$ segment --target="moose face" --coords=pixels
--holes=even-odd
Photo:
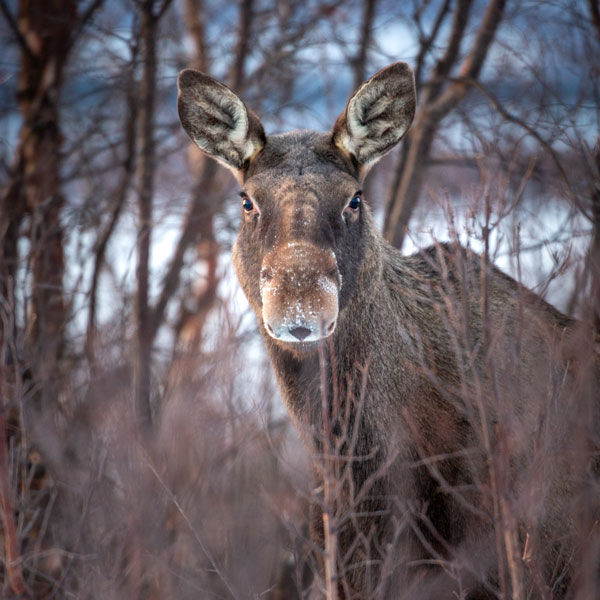
[[[370,213],[362,197],[361,183],[370,166],[399,141],[411,123],[415,105],[413,75],[406,64],[397,63],[378,73],[360,87],[352,97],[329,135],[303,131],[266,137],[260,121],[231,90],[211,78],[192,70],[184,70],[179,77],[179,114],[185,130],[199,147],[232,170],[242,187],[241,200],[242,224],[233,252],[234,263],[242,287],[261,323],[263,331],[280,345],[293,350],[309,349],[316,341],[334,334],[339,314],[350,301],[356,286],[365,251],[367,234],[374,227]]]
[[[348,300],[356,281],[364,250],[362,237],[363,211],[360,187],[355,166],[332,148],[329,137],[308,132],[269,137],[266,145],[248,172],[242,187],[242,224],[234,249],[234,261],[239,278],[268,335],[283,344],[309,344],[332,334],[335,329],[338,314]]]

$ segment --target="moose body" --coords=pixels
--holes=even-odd
[[[200,148],[232,170],[242,186],[242,224],[232,255],[239,281],[256,315],[286,406],[315,458],[317,475],[327,488],[313,510],[312,535],[317,545],[326,550],[327,532],[335,536],[336,549],[322,553],[324,569],[334,580],[340,598],[494,598],[503,574],[498,569],[498,527],[504,526],[506,557],[527,551],[541,556],[537,569],[510,583],[539,597],[548,592],[559,598],[569,580],[566,557],[572,552],[573,523],[566,517],[575,475],[566,475],[564,448],[577,423],[564,423],[561,410],[570,376],[560,340],[571,335],[575,323],[476,254],[453,244],[441,244],[406,258],[382,239],[360,187],[369,167],[399,141],[412,122],[415,106],[413,75],[407,65],[399,62],[376,74],[355,92],[330,134],[303,131],[266,137],[259,120],[231,90],[204,74],[186,69],[179,76],[179,112],[183,127]],[[553,459],[553,470],[539,477],[535,448]],[[498,497],[498,486],[507,482],[511,495],[506,505]],[[496,449],[509,446],[509,460],[493,462]],[[524,482],[533,480],[524,503]]]

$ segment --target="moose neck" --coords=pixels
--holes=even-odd
[[[321,399],[325,391],[331,398],[336,382],[341,392],[350,371],[356,377],[356,365],[363,366],[370,360],[372,352],[371,333],[366,326],[365,314],[377,320],[378,295],[385,293],[383,283],[384,260],[388,253],[383,250],[385,243],[376,228],[370,213],[366,213],[364,225],[367,243],[355,290],[346,304],[341,309],[336,329],[331,336],[313,345],[306,351],[299,351],[292,347],[288,350],[267,334],[262,323],[260,328],[287,407],[297,424],[303,427],[320,421]],[[256,313],[260,323],[261,315]]]

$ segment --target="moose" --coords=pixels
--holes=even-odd
[[[241,227],[232,254],[239,282],[256,316],[286,407],[313,456],[318,484],[310,521],[321,576],[313,578],[312,597],[359,598],[499,598],[564,598],[573,580],[571,565],[579,550],[582,533],[572,518],[575,488],[580,488],[594,470],[568,464],[577,449],[587,452],[597,430],[596,404],[579,401],[574,389],[579,359],[574,342],[577,324],[476,253],[455,243],[438,243],[409,257],[389,245],[378,230],[362,184],[370,168],[402,139],[412,123],[416,104],[414,77],[408,64],[397,62],[376,73],[355,91],[329,133],[299,131],[267,136],[259,119],[225,84],[189,68],[179,74],[178,112],[185,132],[207,154],[232,171],[241,187]]]

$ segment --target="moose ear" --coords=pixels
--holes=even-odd
[[[365,173],[372,165],[397,144],[407,131],[414,117],[416,101],[416,96],[413,72],[407,64],[399,62],[391,65],[375,74],[367,81],[361,85],[350,99],[345,110],[338,118],[333,129],[333,143],[345,153],[354,157],[359,165],[361,172]]]
[[[205,152],[232,170],[239,180],[250,161],[264,146],[266,139],[263,127],[258,117],[247,108],[239,97],[227,87],[214,79],[198,71],[187,69],[180,72],[178,79],[178,112],[183,127],[192,140]]]

